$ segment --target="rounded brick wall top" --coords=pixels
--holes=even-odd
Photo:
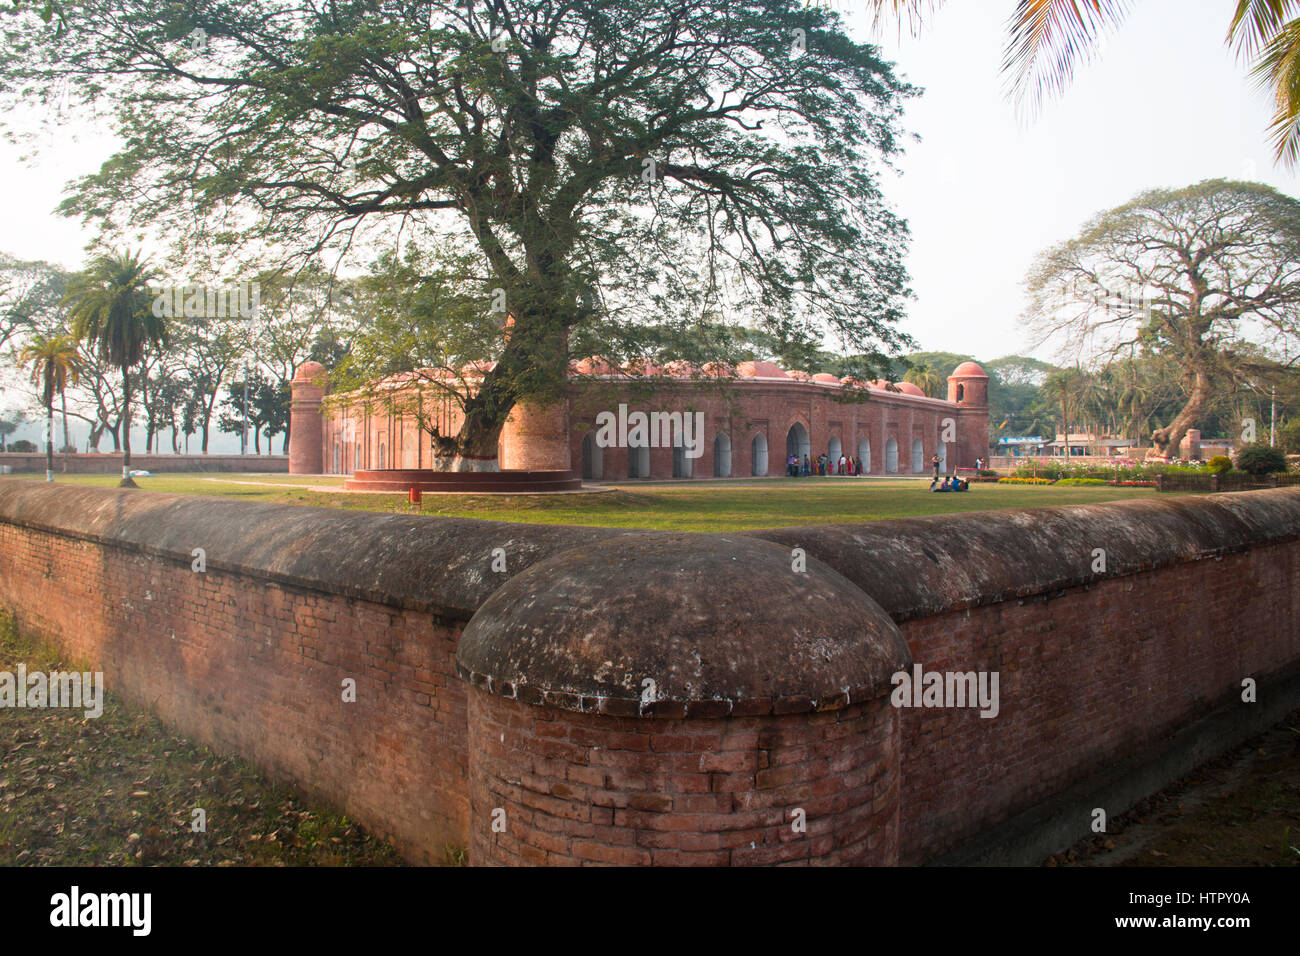
[[[657,534],[598,542],[548,558],[511,579],[489,598],[467,625],[458,650],[457,669],[470,682],[495,694],[569,709],[627,716],[721,716],[830,710],[887,693],[891,674],[911,664],[909,651],[896,625],[871,598],[838,573],[810,557],[800,572],[791,549],[739,535]]]

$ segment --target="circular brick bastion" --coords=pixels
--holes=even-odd
[[[889,703],[890,676],[912,662],[901,632],[879,605],[837,572],[814,559],[792,558],[792,549],[740,535],[624,535],[553,555],[512,578],[484,603],[463,631],[456,670],[471,686],[468,703],[471,857],[477,865],[584,863],[651,864],[893,863],[897,861],[899,832],[898,713]],[[816,607],[836,607],[836,615],[811,613]]]

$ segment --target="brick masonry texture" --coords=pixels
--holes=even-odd
[[[574,380],[568,400],[547,406],[516,405],[501,435],[498,452],[504,469],[578,470],[590,479],[747,477],[784,474],[788,435],[800,432],[807,444],[800,454],[860,457],[869,474],[929,474],[933,454],[945,459],[948,469],[973,467],[977,458],[988,458],[987,376],[980,372],[975,376],[950,378],[948,400],[875,389],[859,390],[868,400],[845,400],[840,385],[772,378],[737,378],[727,392],[688,380],[662,379],[650,393],[646,384],[599,377]],[[291,473],[351,473],[360,469],[414,469],[431,467],[430,437],[418,428],[416,411],[403,409],[415,401],[387,395],[383,402],[348,402],[348,396],[336,396],[328,408],[321,408],[321,385],[303,378],[295,380],[290,463]],[[627,447],[596,448],[592,440],[600,412],[616,413],[621,403],[630,411],[703,413],[704,429],[701,457],[676,462],[672,447],[648,448],[640,465]],[[443,429],[452,432],[460,425],[459,411],[450,408],[438,412]]]
[[[884,698],[836,711],[750,718],[689,720],[617,718],[543,709],[475,690],[470,699],[470,749],[475,755],[471,773],[471,857],[477,865],[664,865],[887,864],[898,857],[899,779],[897,773],[897,713]]]
[[[618,533],[375,515],[12,481],[0,484],[0,600],[23,628],[48,636],[80,663],[104,670],[108,688],[149,707],[182,732],[221,751],[234,752],[394,839],[413,862],[439,862],[449,846],[468,847],[473,864],[910,864],[944,852],[1104,767],[1133,755],[1238,695],[1244,676],[1264,680],[1300,662],[1300,491],[1284,490],[750,534],[745,588],[760,592],[763,556],[797,539],[825,593],[877,604],[873,639],[836,659],[861,671],[859,686],[837,699],[824,682],[840,673],[809,667],[807,695],[789,693],[806,662],[780,656],[791,621],[808,618],[768,608],[771,634],[753,634],[760,653],[741,677],[706,667],[681,677],[671,707],[616,713],[590,694],[618,694],[614,677],[592,689],[581,683],[580,634],[558,644],[536,704],[520,698],[520,686],[488,681],[495,662],[476,658],[484,682],[469,685],[457,675],[465,627],[515,575],[582,574],[571,554]],[[1001,713],[990,721],[973,710],[893,709],[876,665],[906,666],[898,647],[927,670],[997,670]],[[684,620],[665,656],[661,633],[635,633],[636,580],[627,580],[628,690],[637,688],[638,655],[660,668],[693,645],[696,624]],[[1113,551],[1105,575],[1076,571],[1089,557],[1084,528]],[[715,554],[727,537],[678,535],[670,540],[681,553]],[[511,574],[494,576],[485,568],[496,541],[510,542]],[[733,582],[722,574],[699,579],[726,612]],[[774,564],[769,592],[789,603],[789,564]],[[192,571],[189,541],[212,541],[205,574]],[[786,682],[762,698],[764,659]],[[341,683],[356,679],[357,703],[343,703]],[[824,634],[825,640],[862,641],[851,629]],[[790,826],[796,808],[806,810],[807,834]],[[505,831],[491,829],[497,808],[504,810]]]

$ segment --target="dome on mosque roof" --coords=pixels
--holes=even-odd
[[[744,362],[737,366],[737,374],[742,377],[779,378],[788,378],[785,371],[773,363],[762,361],[755,362]]]
[[[324,367],[321,363],[309,360],[300,365],[295,373],[294,378],[295,381],[309,381],[325,371]]]

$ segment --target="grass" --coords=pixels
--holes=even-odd
[[[5,709],[0,723],[0,865],[170,865],[183,866],[277,865],[396,865],[402,862],[398,852],[342,815],[312,806],[291,790],[270,784],[245,762],[220,755],[168,731],[153,715],[106,693],[103,715],[88,719],[80,709]],[[91,669],[63,659],[53,647],[17,633],[11,618],[0,609],[0,670],[12,672],[24,661],[29,672]],[[206,811],[205,832],[194,832],[195,808]]]
[[[926,479],[823,478],[671,482],[631,482],[608,485],[609,490],[587,493],[539,495],[425,495],[417,511],[427,515],[476,518],[529,523],[693,531],[729,531],[811,524],[845,523],[984,510],[1092,503],[1155,496],[1155,489],[1100,486],[1051,486],[975,484],[969,492],[957,494],[932,493]],[[143,490],[383,512],[416,513],[403,495],[342,493],[343,478],[248,474],[166,474],[135,479]],[[119,478],[112,475],[57,476],[59,482],[115,488]]]

